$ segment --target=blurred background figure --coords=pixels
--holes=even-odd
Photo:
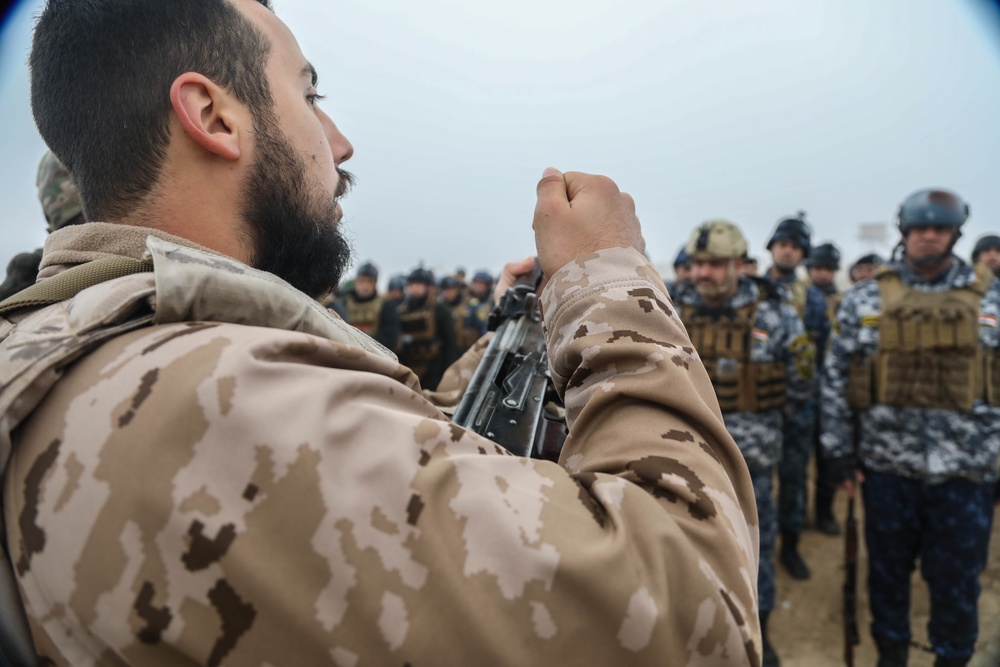
[[[363,263],[358,269],[351,288],[343,293],[340,302],[346,315],[346,321],[375,339],[389,349],[395,351],[399,343],[400,325],[396,305],[389,300],[380,296],[377,289],[378,269],[371,261]]]
[[[400,363],[410,368],[419,378],[423,389],[434,390],[440,381],[444,371],[455,357],[455,327],[451,312],[431,291],[434,281],[433,274],[422,266],[413,270],[406,279],[406,297],[398,309],[401,322],[401,335],[399,357]]]
[[[36,180],[38,195],[47,223],[47,229],[49,233],[70,225],[85,223],[82,206],[78,192],[67,169],[51,151],[46,151],[39,164]],[[6,278],[0,286],[0,301],[26,288],[35,282],[43,251],[39,248],[32,252],[21,253],[13,257],[8,265]]]
[[[982,237],[977,241],[972,254],[972,263],[975,265],[980,263],[984,265],[992,271],[996,277],[1000,278],[1000,236],[994,234],[990,234]]]
[[[859,257],[849,269],[849,277],[852,283],[856,283],[862,280],[873,277],[884,261],[878,254],[871,253]]]

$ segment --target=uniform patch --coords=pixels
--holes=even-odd
[[[879,314],[869,315],[862,316],[860,322],[861,326],[877,327],[879,323]]]
[[[998,328],[998,319],[996,316],[988,315],[979,315],[979,325],[992,328]]]
[[[770,337],[768,332],[762,329],[754,328],[752,331],[752,335],[755,340],[763,342],[767,342]]]

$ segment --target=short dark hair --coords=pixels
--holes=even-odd
[[[127,216],[148,197],[156,185],[169,142],[170,88],[177,76],[188,71],[197,71],[232,93],[249,108],[252,117],[273,116],[273,101],[263,66],[270,53],[270,41],[229,0],[49,0],[35,27],[30,60],[32,110],[40,135],[67,167],[79,189],[86,219],[99,221]],[[256,0],[269,9],[270,0]]]

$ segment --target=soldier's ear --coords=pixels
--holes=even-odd
[[[185,134],[204,149],[227,160],[237,160],[241,155],[240,136],[247,113],[247,109],[228,92],[203,75],[195,72],[186,72],[175,79],[170,90],[171,106]]]

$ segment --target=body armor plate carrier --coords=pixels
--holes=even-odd
[[[702,359],[716,392],[722,413],[741,411],[759,412],[781,408],[787,401],[787,370],[782,360],[754,364],[751,359],[753,339],[752,334],[760,298],[759,300],[739,309],[707,309],[685,304],[681,306],[681,316],[695,347]],[[766,298],[762,288],[762,298]]]
[[[849,371],[848,402],[855,410],[867,410],[875,403],[900,407],[933,408],[968,412],[976,399],[982,399],[993,405],[1000,405],[1000,354],[981,348],[979,336],[979,309],[990,280],[984,272],[977,272],[977,280],[967,287],[941,292],[918,291],[904,284],[894,270],[889,269],[878,275],[882,306],[878,324],[879,340],[877,355],[854,357]]]

